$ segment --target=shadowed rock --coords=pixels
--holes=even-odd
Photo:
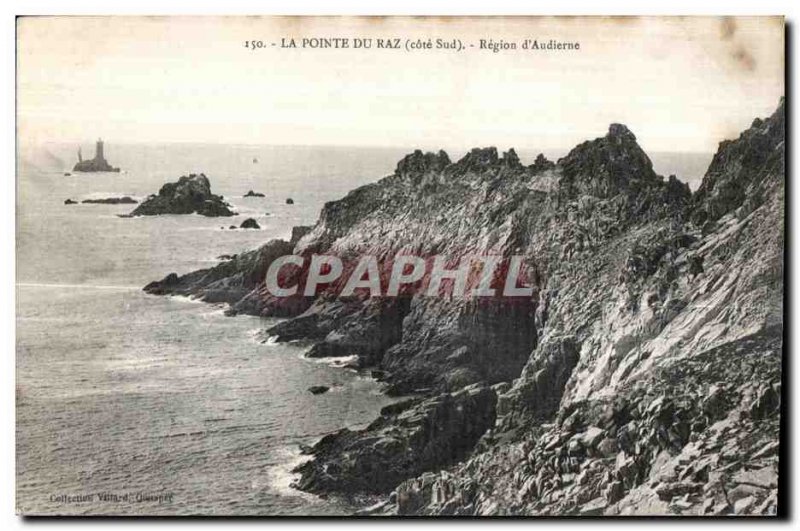
[[[302,474],[295,486],[305,491],[322,493],[332,491],[352,494],[363,493],[387,493],[403,480],[430,470],[437,470],[461,459],[470,452],[475,443],[493,423],[496,397],[493,391],[487,387],[473,386],[457,393],[440,395],[407,408],[384,409],[385,414],[363,430],[355,432],[345,429],[324,437],[307,452],[314,456],[313,460],[298,467],[295,471]]]
[[[780,372],[783,294],[784,153],[781,106],[775,116],[757,121],[739,139],[723,143],[695,196],[677,177],[661,178],[627,127],[612,123],[606,136],[579,145],[554,165],[542,157],[524,168],[512,150],[499,157],[495,148],[474,149],[453,165],[445,154],[412,153],[399,162],[395,173],[325,205],[313,230],[282,245],[305,258],[316,253],[349,257],[369,254],[381,257],[383,279],[397,253],[447,256],[453,261],[477,254],[521,255],[531,295],[517,298],[424,296],[410,289],[397,298],[336,297],[336,282],[313,297],[273,298],[256,279],[240,290],[236,280],[257,268],[261,275],[275,255],[239,257],[209,270],[165,278],[150,289],[154,292],[187,293],[232,301],[232,312],[289,317],[266,332],[276,341],[307,340],[312,356],[358,355],[354,367],[377,370],[389,393],[416,395],[388,408],[367,429],[329,434],[310,450],[313,460],[301,466],[298,488],[318,493],[387,493],[381,514],[445,515],[768,514],[777,508],[776,484],[781,395]],[[285,280],[300,282],[309,271],[299,266]]]
[[[81,201],[81,203],[88,204],[136,204],[139,202],[134,199],[125,195],[124,197],[116,197],[96,199],[88,199]]]
[[[255,219],[251,218],[247,218],[241,223],[240,228],[245,229],[260,229],[260,226]]]
[[[191,174],[187,176],[182,176],[177,182],[164,184],[157,195],[152,195],[140,204],[130,215],[135,216],[141,216],[171,214],[187,214],[196,213],[207,217],[228,216],[233,216],[234,212],[230,210],[229,206],[221,196],[212,194],[209,179],[203,174]]]

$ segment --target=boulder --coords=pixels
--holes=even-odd
[[[248,218],[242,222],[240,226],[240,228],[245,229],[260,229],[260,227],[256,220],[252,218]]]

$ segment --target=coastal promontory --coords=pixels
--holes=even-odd
[[[307,344],[306,358],[351,357],[348,366],[380,380],[387,394],[404,398],[384,408],[369,426],[332,431],[300,451],[310,459],[294,468],[296,489],[321,495],[382,500],[358,514],[427,516],[770,515],[777,514],[782,392],[785,184],[785,101],[770,116],[757,119],[737,137],[722,142],[695,193],[676,177],[662,177],[629,128],[613,122],[605,135],[582,142],[554,163],[541,156],[526,167],[512,149],[502,154],[494,147],[475,148],[453,163],[446,153],[413,152],[399,161],[393,174],[325,204],[314,227],[293,229],[291,242],[275,240],[209,268],[147,284],[146,293],[192,296],[211,303],[229,303],[227,313],[279,318],[260,334],[266,342]],[[311,273],[314,256],[356,257],[366,255],[390,258],[378,278],[390,278],[390,261],[409,253],[423,260],[443,255],[458,265],[479,254],[522,259],[531,291],[522,297],[458,297],[409,291],[394,297],[339,296],[340,278],[308,296],[301,292],[287,296],[271,291],[265,280],[273,263],[288,252],[302,259],[281,278],[281,286],[301,285]],[[417,282],[429,286],[432,274],[426,270]]]

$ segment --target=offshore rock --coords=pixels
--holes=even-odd
[[[241,223],[240,228],[245,229],[260,229],[260,226],[255,219],[251,218],[247,218]]]
[[[86,204],[136,204],[139,202],[133,198],[126,196],[121,197],[115,197],[96,199],[87,199],[80,202]]]
[[[135,216],[171,214],[188,214],[195,213],[205,216],[213,217],[222,216],[233,216],[234,214],[222,197],[211,193],[209,179],[203,174],[191,174],[187,176],[182,176],[177,182],[164,184],[157,195],[151,195],[136,208],[130,215]]]

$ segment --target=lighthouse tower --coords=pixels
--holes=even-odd
[[[96,143],[96,147],[95,160],[99,161],[104,160],[104,155],[103,142],[101,138],[99,138]]]

